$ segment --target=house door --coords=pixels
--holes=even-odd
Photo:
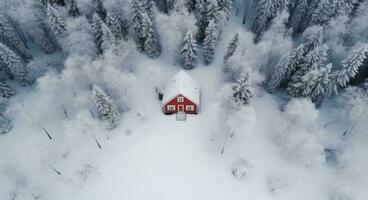
[[[178,111],[180,112],[184,112],[184,105],[178,105]]]

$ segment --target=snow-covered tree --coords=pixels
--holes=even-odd
[[[233,55],[239,44],[238,45],[239,41],[239,35],[237,32],[229,44],[227,48],[227,50],[224,56],[224,63],[226,63],[229,58]]]
[[[92,3],[96,13],[98,14],[101,19],[105,20],[106,16],[106,11],[103,5],[103,0],[92,0]]]
[[[219,8],[217,0],[206,0],[205,7],[205,21],[206,25],[210,23],[210,21],[214,20],[217,24],[220,18]]]
[[[289,4],[289,0],[259,0],[256,7],[257,12],[254,23],[253,22],[252,31],[257,35],[258,39],[264,31],[268,28],[269,24],[269,23],[278,13],[287,8],[288,4]]]
[[[110,46],[116,43],[116,39],[108,26],[104,23],[102,23],[101,30],[102,35],[101,36],[101,49],[104,50],[108,49]]]
[[[6,17],[0,14],[0,41],[2,41],[7,45],[13,50],[17,51],[23,58],[27,59],[31,59],[32,57],[31,53],[17,34],[14,28],[11,24],[7,19]]]
[[[80,16],[80,12],[78,7],[77,2],[76,0],[69,0],[68,14],[73,17],[77,17]]]
[[[338,69],[336,80],[337,78],[337,82],[341,87],[345,87],[351,79],[355,77],[358,74],[359,70],[364,64],[368,59],[368,45],[366,45],[362,47],[353,51],[352,54],[342,61],[342,67],[339,71]]]
[[[4,98],[9,98],[15,95],[15,91],[8,86],[4,81],[0,81],[0,96]]]
[[[22,80],[26,74],[26,72],[25,68],[22,64],[21,59],[15,52],[10,49],[5,45],[1,43],[0,44],[0,64],[6,68],[3,70],[13,76],[17,79]]]
[[[304,44],[300,44],[297,48],[293,50],[280,60],[277,65],[274,66],[267,86],[269,91],[272,92],[282,84],[285,80],[289,80],[291,75],[303,61],[305,48]]]
[[[55,4],[62,6],[65,6],[66,3],[65,2],[67,1],[63,0],[39,0],[42,5],[46,6],[48,4],[54,5]]]
[[[154,28],[151,18],[145,12],[142,17],[142,35],[144,38],[144,49],[148,56],[151,57],[157,57],[160,53],[160,46],[155,29]]]
[[[142,0],[133,0],[132,3],[132,25],[135,32],[136,37],[138,44],[138,48],[143,49],[144,37],[142,32],[142,28],[143,16],[145,12],[143,5]]]
[[[218,38],[218,27],[215,21],[213,20],[211,20],[208,25],[205,32],[205,37],[203,42],[204,54],[204,60],[205,64],[209,64],[213,61]]]
[[[126,39],[128,34],[128,28],[126,23],[122,20],[120,18],[116,10],[114,10],[112,11],[107,13],[106,22],[106,23],[110,28],[113,35],[117,40]]]
[[[218,3],[219,11],[223,12],[226,18],[228,19],[230,15],[230,11],[232,6],[233,0],[218,0]]]
[[[327,66],[319,68],[316,67],[310,70],[302,76],[300,80],[297,82],[292,82],[291,85],[293,86],[288,87],[288,91],[291,97],[302,97],[309,98],[314,102],[322,100],[326,93],[327,86],[329,85],[330,81],[330,74],[332,65],[328,64]]]
[[[327,51],[328,49],[326,45],[322,45],[315,48],[314,50],[307,54],[300,67],[292,76],[291,81],[289,82],[287,90],[292,97],[306,97],[306,92],[308,89],[306,85],[310,84],[306,82],[311,81],[305,77],[312,77],[313,79],[313,76],[307,76],[305,75],[314,70],[318,71],[325,66],[325,62],[327,59]]]
[[[322,25],[328,21],[336,14],[337,10],[337,2],[340,0],[321,0],[318,4],[317,8],[314,11],[311,17],[311,24],[314,25]]]
[[[204,34],[206,26],[206,17],[205,12],[206,4],[205,0],[197,0],[196,3],[195,15],[197,20],[197,24],[199,28],[198,39],[200,41],[202,41],[204,37]]]
[[[93,32],[95,36],[95,40],[97,45],[102,51],[107,49],[110,45],[114,43],[115,40],[112,33],[110,29],[102,20],[97,13],[95,13],[92,18],[91,22],[91,26],[93,30]]]
[[[283,83],[288,83],[290,80],[290,78],[295,81],[298,82],[303,75],[315,64],[319,67],[324,66],[325,62],[327,58],[327,46],[323,46],[323,29],[319,27],[315,27],[308,36],[305,42],[301,44],[296,48],[289,53],[279,61],[277,65],[273,69],[268,84],[268,90],[272,92],[277,88]]]
[[[66,31],[66,26],[64,21],[56,9],[50,4],[48,4],[47,9],[47,15],[49,24],[54,35],[59,37],[64,35]]]
[[[249,74],[243,74],[237,81],[237,83],[234,83],[232,87],[233,91],[233,96],[235,103],[239,104],[240,105],[245,105],[249,104],[250,100],[250,99],[254,97],[254,90],[251,85]]]
[[[97,86],[93,86],[92,92],[94,99],[98,116],[99,119],[103,121],[107,121],[109,125],[108,124],[108,129],[112,129],[119,125],[120,121],[121,115],[118,108],[114,102],[102,89]]]
[[[362,94],[366,96],[368,96],[368,78],[365,79],[365,80],[361,85]]]
[[[300,31],[299,30],[300,26],[304,19],[309,7],[308,0],[297,0],[294,8],[291,13],[289,20],[289,26],[293,28],[294,32]]]
[[[0,115],[0,134],[4,134],[8,132],[12,129],[11,121],[7,119],[1,114]]]
[[[197,60],[197,46],[195,41],[192,36],[192,34],[188,31],[185,36],[183,45],[180,54],[181,52],[181,60],[183,64],[183,68],[186,69],[192,69],[196,67],[197,63],[196,58]]]

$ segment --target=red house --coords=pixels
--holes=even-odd
[[[190,114],[197,114],[199,110],[200,102],[200,92],[199,85],[196,80],[193,79],[190,75],[183,71],[179,71],[175,76],[171,78],[164,88],[164,92],[162,100],[162,106],[164,114],[172,114],[180,112]]]

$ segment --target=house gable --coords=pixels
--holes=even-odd
[[[186,97],[180,94],[178,95],[177,95],[163,105],[163,109],[164,113],[169,114],[179,112],[183,112],[191,114],[194,114],[198,112],[198,105],[196,104]],[[179,98],[182,98],[182,101],[177,101],[181,99]]]

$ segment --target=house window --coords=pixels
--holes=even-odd
[[[177,102],[179,103],[183,103],[184,101],[184,97],[177,97]]]
[[[167,110],[170,111],[175,111],[175,105],[167,105]]]
[[[186,105],[186,110],[189,111],[194,111],[194,106],[192,105]]]

